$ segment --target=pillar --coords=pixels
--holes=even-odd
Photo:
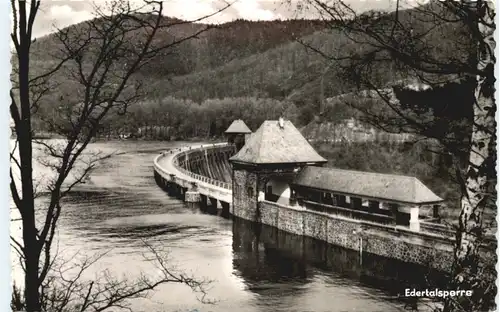
[[[334,203],[334,201],[331,193],[323,193],[324,197],[323,202],[324,203],[328,205],[333,205]]]
[[[319,191],[314,191],[314,200],[312,200],[319,203],[323,203],[323,193]]]
[[[216,212],[217,214],[217,206],[218,202],[216,198],[213,198],[209,197],[210,203],[210,212],[215,214]]]
[[[334,195],[330,193],[331,199],[331,205],[334,206],[338,206],[337,200],[337,196]]]
[[[229,218],[230,214],[230,204],[225,202],[221,201],[222,210],[221,212],[221,216],[225,218]]]
[[[187,190],[185,193],[185,202],[192,203],[196,203],[200,201],[200,194],[196,191],[191,190]]]
[[[168,187],[167,189],[169,196],[176,196],[176,187],[177,185],[175,183],[175,176],[174,174],[170,174],[170,181],[166,183],[168,183]]]
[[[414,231],[418,231],[420,230],[419,215],[419,207],[417,206],[410,208],[410,229]]]
[[[369,211],[372,212],[377,212],[380,208],[380,203],[378,201],[374,201],[370,200],[369,203]]]
[[[174,184],[175,188],[175,197],[178,199],[183,199],[182,192],[182,187],[180,185]]]
[[[171,182],[168,184],[170,184],[169,191],[169,196],[174,197],[178,196],[177,195],[177,185],[175,183]]]
[[[392,215],[393,220],[393,224],[396,225],[397,225],[397,218],[399,207],[399,205],[397,204],[389,203],[388,205]]]
[[[258,202],[264,201],[265,199],[265,192],[258,190],[257,189],[258,193],[258,199],[257,197]]]
[[[293,207],[294,207],[298,206],[297,193],[295,189],[294,188],[290,188],[290,192],[289,205]]]
[[[209,197],[210,203],[212,207],[216,209],[217,207],[217,203],[218,203],[216,198]]]
[[[433,205],[433,218],[439,218],[439,205]]]
[[[172,197],[175,195],[175,189],[174,191],[175,184],[169,181],[167,181],[166,184],[166,190],[168,195]]]
[[[202,210],[206,210],[207,206],[207,196],[202,194],[200,194],[200,207]]]
[[[184,202],[185,200],[185,195],[188,189],[181,186],[179,186],[179,199],[183,200]]]
[[[350,199],[351,203],[351,208],[356,209],[361,209],[362,207],[362,199],[360,198],[355,197],[351,197]]]
[[[191,186],[185,193],[185,202],[192,203],[196,203],[200,202],[200,194],[198,191],[198,186],[194,181],[193,183],[192,181]]]
[[[346,207],[346,197],[343,195],[335,195],[337,205],[340,207]]]

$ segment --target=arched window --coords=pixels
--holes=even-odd
[[[254,195],[254,191],[253,187],[248,187],[247,190],[247,196],[249,197],[253,197]]]

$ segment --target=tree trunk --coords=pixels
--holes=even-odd
[[[484,276],[480,274],[479,260],[479,249],[484,233],[482,217],[484,210],[492,199],[489,175],[495,164],[496,127],[495,114],[496,108],[494,96],[494,71],[495,59],[492,54],[495,49],[495,44],[493,36],[495,28],[487,25],[494,25],[494,16],[488,1],[478,1],[478,13],[485,23],[479,23],[478,29],[483,39],[478,43],[478,62],[477,69],[481,74],[477,76],[477,85],[475,93],[476,102],[474,106],[474,121],[471,138],[471,147],[465,179],[465,189],[461,199],[461,213],[459,219],[459,226],[456,237],[454,272],[454,279],[452,284],[458,288],[466,290],[472,290],[483,292],[480,285],[484,282]],[[475,300],[463,300],[460,308],[466,311],[476,310],[483,307],[471,305]],[[445,311],[452,311],[456,310],[455,303],[450,300],[445,305]],[[485,294],[477,294],[481,296]]]
[[[23,228],[23,241],[25,252],[25,289],[26,311],[31,312],[40,311],[39,284],[39,266],[40,250],[37,238],[37,232],[35,220],[35,203],[34,198],[32,152],[31,109],[29,83],[29,65],[30,59],[29,42],[25,41],[20,46],[18,55],[19,67],[19,95],[21,115],[21,120],[19,120],[17,127],[19,150],[22,191],[22,196],[21,207],[18,207],[21,212]]]
[[[25,289],[26,311],[29,312],[37,312],[41,311],[39,289],[39,262],[40,254],[36,245],[37,241],[32,237],[29,239],[24,239],[25,248],[26,248],[25,272]]]

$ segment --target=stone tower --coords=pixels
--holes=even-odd
[[[225,132],[229,144],[234,144],[236,147],[236,151],[238,151],[244,146],[246,141],[252,132],[248,127],[242,120],[238,119],[239,120],[234,120],[232,124],[228,128]]]
[[[281,118],[277,120],[265,121],[256,132],[252,134],[250,138],[237,154],[229,159],[232,166],[232,177],[233,209],[232,214],[243,219],[254,221],[259,221],[258,202],[264,199],[266,192],[266,184],[272,179],[278,179],[287,183],[291,181],[300,169],[307,165],[313,165],[320,166],[327,162],[324,158],[319,155],[291,122]]]

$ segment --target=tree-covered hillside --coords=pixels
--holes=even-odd
[[[375,62],[351,65],[352,60],[373,52],[374,44],[368,39],[326,26],[324,21],[299,20],[279,21],[251,21],[237,20],[210,29],[152,58],[131,81],[131,86],[138,83],[142,85],[143,98],[120,114],[110,114],[100,124],[97,138],[114,138],[121,137],[168,140],[197,138],[202,139],[221,138],[225,130],[234,119],[242,119],[255,131],[265,119],[276,119],[281,115],[291,120],[333,165],[352,169],[380,171],[414,175],[431,184],[438,194],[450,200],[449,207],[455,207],[459,192],[450,174],[446,155],[435,156],[435,146],[422,142],[416,152],[404,142],[416,138],[401,129],[400,134],[389,134],[374,128],[367,117],[371,113],[385,116],[391,125],[398,127],[398,117],[377,94],[376,90],[359,92],[358,75],[370,78],[379,89],[389,93],[392,100],[408,106],[422,105],[438,118],[435,126],[453,138],[468,126],[467,115],[461,108],[467,107],[469,89],[459,85],[435,91],[414,93],[398,89],[399,82],[410,81],[422,73],[401,68],[393,61],[390,53],[374,53]],[[399,12],[399,22],[410,26],[414,33],[419,34],[415,49],[418,53],[431,55],[447,64],[465,62],[471,55],[471,42],[458,23],[436,23],[430,11],[417,8]],[[45,94],[33,117],[34,129],[39,132],[52,132],[55,126],[66,126],[68,113],[78,108],[83,98],[79,88],[76,68],[70,62],[50,78],[51,88]],[[57,63],[57,54],[60,47],[57,33],[34,41],[33,73],[40,73]],[[172,26],[162,30],[156,40],[159,45],[197,33],[207,25],[166,18],[163,22]],[[367,28],[374,27],[390,32],[387,21],[394,16],[370,12],[359,17]],[[70,26],[62,32],[76,34],[85,31],[85,23]],[[388,144],[367,158],[363,156],[368,146],[375,151],[376,144]],[[123,44],[131,45],[141,37],[136,33]],[[408,46],[405,33],[397,34],[402,46]],[[421,75],[426,79],[448,79],[442,76]],[[93,51],[90,49],[83,54],[91,60]],[[359,156],[342,158],[347,154]]]
[[[169,97],[184,99],[199,103],[211,99],[252,97],[291,101],[299,110],[304,117],[299,120],[301,126],[308,124],[318,112],[322,95],[327,98],[355,90],[356,86],[350,77],[346,77],[347,61],[333,61],[330,65],[321,54],[311,50],[308,46],[318,50],[325,54],[339,57],[361,55],[370,49],[369,43],[339,31],[325,31],[323,21],[299,20],[277,21],[251,21],[237,20],[213,28],[185,42],[171,50],[167,50],[149,61],[134,79],[142,84],[144,96],[150,102]],[[441,55],[443,59],[466,57],[468,47],[460,38],[464,37],[461,29],[454,24],[434,27],[431,19],[418,8],[399,12],[400,22],[414,26],[415,32],[423,32],[422,39],[427,50],[421,48],[420,52]],[[53,114],[53,108],[75,104],[76,85],[69,77],[76,70],[69,65],[67,70],[56,73],[52,80],[57,87],[52,88],[44,101],[46,107],[39,113]],[[32,58],[35,67],[41,70],[55,63],[54,57],[58,49],[58,38],[53,34],[35,41],[34,48],[36,57]],[[172,26],[162,30],[156,40],[161,43],[195,33],[205,25],[189,23],[166,17],[164,23]],[[389,56],[386,60],[379,61],[377,67],[370,69],[378,84],[386,84],[407,78],[409,74],[394,65]],[[386,15],[367,15],[363,17],[368,27],[384,27]],[[72,26],[74,34],[85,30],[83,23]],[[323,79],[323,95],[319,90]],[[133,37],[126,44],[133,44]]]
[[[162,79],[168,77],[187,74],[224,65],[233,60],[244,58],[248,56],[266,51],[280,45],[310,34],[325,27],[320,21],[310,20],[262,21],[248,21],[241,19],[219,25],[213,25],[209,30],[199,33],[196,37],[186,41],[172,49],[167,50],[155,56],[141,71],[144,79]],[[155,37],[156,42],[165,43],[197,33],[208,25],[200,23],[192,23],[176,19],[165,17],[163,22],[165,28],[160,29]],[[33,46],[35,66],[43,62],[53,62],[61,43],[56,34],[51,34],[35,40]],[[68,27],[75,35],[85,30],[85,23],[80,23]],[[128,38],[131,44],[135,38]]]

